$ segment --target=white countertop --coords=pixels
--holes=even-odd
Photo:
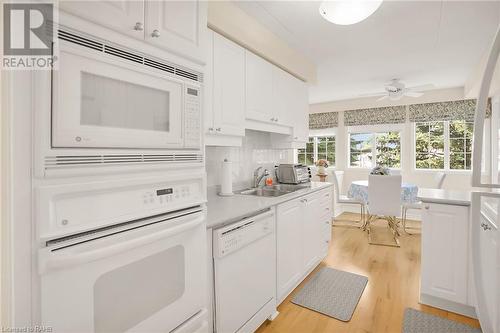
[[[419,188],[418,195],[418,199],[422,201],[422,202],[433,203],[447,204],[452,205],[469,206],[471,202],[471,191],[443,190],[445,189]]]
[[[295,198],[303,196],[321,189],[333,186],[333,183],[321,182],[311,182],[310,187],[277,197],[261,197],[250,195],[235,194],[229,197],[218,196],[213,188],[208,190],[207,215],[207,228],[213,228],[222,226],[236,221],[244,217]]]

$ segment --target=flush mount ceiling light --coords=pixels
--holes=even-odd
[[[333,0],[329,1],[323,1],[320,6],[319,9],[320,14],[328,21],[339,25],[349,25],[357,23],[367,18],[375,12],[379,8],[383,1],[384,0]]]

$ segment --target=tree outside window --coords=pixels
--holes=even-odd
[[[401,168],[401,140],[399,132],[388,132],[386,133],[376,133],[376,148],[377,158],[376,163],[378,166],[382,166],[390,168]]]
[[[416,160],[415,162],[416,168],[423,169],[443,169],[445,164],[444,147],[445,143],[444,132],[444,122],[439,122],[417,123],[415,129]]]
[[[418,169],[460,170],[470,170],[472,157],[472,145],[473,123],[460,120],[454,120],[450,121],[440,121],[420,123],[415,123],[415,167]]]

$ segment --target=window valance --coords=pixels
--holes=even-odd
[[[333,128],[338,127],[338,112],[326,112],[324,113],[317,113],[309,114],[309,128],[312,129],[316,129]]]
[[[473,121],[475,112],[476,103],[476,99],[471,99],[465,100],[431,103],[409,105],[409,121],[414,122],[440,121],[451,120],[458,120]],[[491,102],[489,100],[487,110],[487,117],[491,116]]]
[[[344,124],[347,126],[370,125],[385,124],[393,124],[404,123],[406,120],[406,110],[405,106],[393,106],[389,107],[385,107],[354,110],[344,111]]]

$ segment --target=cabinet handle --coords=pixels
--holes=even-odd
[[[430,206],[429,205],[425,205],[424,208],[427,210],[429,210]]]
[[[491,230],[492,228],[489,224],[482,222],[481,224],[481,228],[482,227],[484,231]]]
[[[296,136],[295,135],[294,140],[297,140],[299,138]]]
[[[275,122],[278,122],[279,119],[277,118],[275,118]]]
[[[157,38],[160,37],[160,33],[159,30],[155,29],[155,31],[154,29],[151,35],[153,38]]]
[[[134,30],[139,31],[143,31],[144,27],[143,29],[143,23],[139,22],[137,22],[134,27]]]
[[[274,117],[269,120],[274,121]]]
[[[220,128],[216,128],[217,133],[218,132],[221,132],[221,128],[219,127]]]
[[[331,223],[329,221],[325,221],[325,224],[329,225]]]

